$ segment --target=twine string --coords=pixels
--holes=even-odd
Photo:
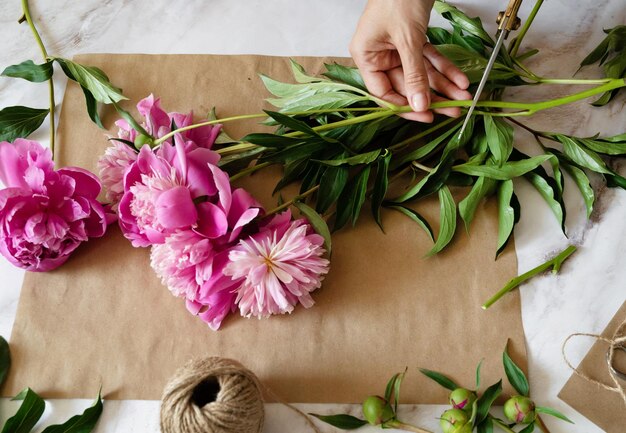
[[[575,333],[567,337],[562,346],[562,355],[567,365],[577,375],[583,379],[600,387],[608,391],[618,393],[626,406],[626,391],[612,368],[616,347],[626,347],[626,335],[622,333],[626,325],[626,318],[617,328],[610,339],[601,335],[588,333]],[[592,378],[572,365],[567,356],[565,350],[566,346],[571,339],[579,336],[590,337],[608,344],[609,346],[607,358],[607,366],[609,374],[614,386],[609,385]]]
[[[160,416],[161,432],[166,433],[259,433],[263,430],[264,412],[262,390],[275,401],[289,408],[303,418],[315,433],[321,433],[305,413],[281,399],[267,387],[263,385],[255,374],[234,360],[217,357],[203,359],[191,361],[175,373],[166,386],[163,395]],[[211,395],[197,396],[202,391]]]

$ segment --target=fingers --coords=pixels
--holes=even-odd
[[[468,88],[470,83],[466,75],[447,58],[440,53],[437,49],[430,44],[426,44],[423,51],[424,56],[432,65],[440,73],[459,88],[464,90]]]
[[[395,44],[401,60],[404,73],[404,83],[405,93],[412,109],[417,112],[427,111],[430,104],[430,88],[428,76],[423,55],[423,50],[425,42],[425,35],[418,33],[411,35],[403,35],[402,39]]]
[[[381,71],[370,71],[364,68],[361,73],[366,86],[372,95],[396,105],[402,106],[407,104],[407,99],[397,92],[391,82],[388,73]]]
[[[466,90],[461,89],[444,75],[436,69],[434,67],[430,61],[426,59],[425,62],[430,84],[433,89],[443,95],[451,99],[458,100],[464,100],[471,99],[472,95]]]

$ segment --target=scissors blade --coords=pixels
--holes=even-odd
[[[506,37],[506,31],[501,31],[493,51],[490,57],[478,87],[475,94],[471,105],[468,111],[462,126],[459,134],[459,138],[462,137],[464,131],[474,110],[488,79],[491,69],[492,69],[499,52],[502,46],[503,42]]]

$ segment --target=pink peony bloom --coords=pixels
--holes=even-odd
[[[234,241],[245,226],[260,213],[260,206],[246,191],[239,189],[232,192],[227,174],[216,166],[219,155],[213,151],[183,142],[181,136],[177,134],[174,146],[164,143],[156,152],[146,145],[142,148],[136,161],[127,169],[124,181],[124,192],[119,207],[119,223],[126,237],[137,247],[148,246],[165,242],[166,237],[179,230],[192,229],[210,239],[219,239],[220,244]]]
[[[243,316],[251,316],[264,317],[273,314],[290,313],[299,301],[306,309],[315,304],[309,293],[321,286],[322,276],[328,272],[329,261],[321,257],[324,253],[322,237],[312,232],[310,225],[303,219],[291,221],[291,213],[287,211],[274,217],[261,229],[259,233],[240,241],[239,245],[229,252],[229,262],[223,270],[224,274],[241,281],[237,291],[236,301]]]
[[[14,143],[0,142],[0,179],[7,188],[0,190],[0,251],[12,264],[30,271],[47,271],[62,265],[80,244],[92,237],[101,237],[106,232],[107,224],[115,218],[96,199],[102,187],[97,177],[91,173],[80,168],[70,167],[54,170],[50,151],[36,142],[18,138]]]
[[[98,167],[101,180],[106,192],[106,197],[114,209],[116,209],[124,193],[124,186],[123,182],[126,171],[137,158],[137,152],[124,143],[115,142],[105,150],[105,154],[101,156],[98,162]]]
[[[159,98],[155,98],[152,94],[141,100],[137,105],[138,112],[145,118],[141,125],[145,130],[155,138],[159,138],[171,132],[173,123],[178,129],[193,124],[193,113],[185,114],[175,112],[167,113],[161,107]],[[214,143],[221,130],[221,125],[206,125],[180,133],[185,141],[192,142],[195,146],[210,149]],[[129,141],[134,142],[139,133],[131,127],[126,120],[121,119],[115,122],[119,128],[118,133],[118,137]]]

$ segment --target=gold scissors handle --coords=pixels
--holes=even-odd
[[[510,0],[508,5],[505,11],[500,11],[497,17],[496,22],[498,25],[498,34],[502,31],[506,32],[506,37],[510,31],[518,29],[521,23],[520,19],[517,15],[521,6],[522,0]]]

